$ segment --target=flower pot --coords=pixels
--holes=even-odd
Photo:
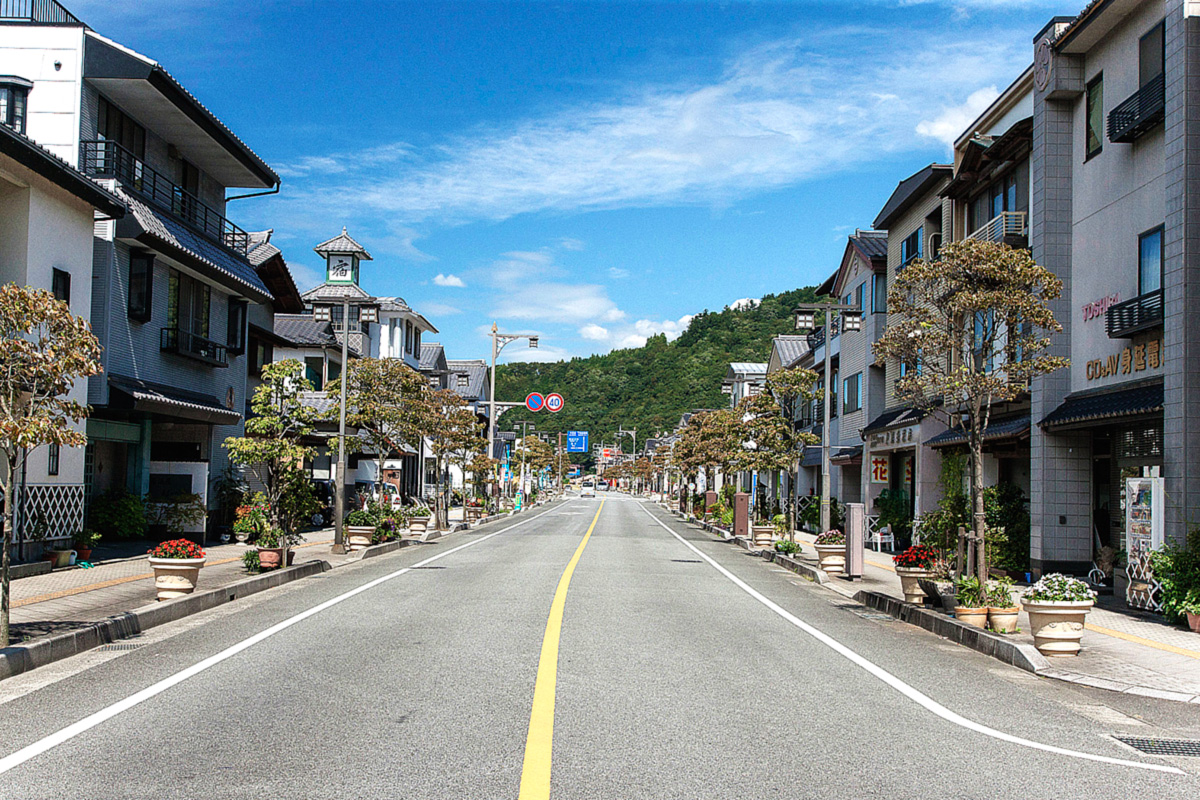
[[[80,547],[76,549],[77,555],[77,561],[90,561],[92,556],[93,549]]]
[[[187,559],[150,557],[149,562],[153,569],[158,600],[166,600],[190,594],[195,591],[200,571],[205,563],[205,558]]]
[[[992,630],[998,633],[1016,633],[1018,626],[1019,606],[1001,608],[989,607],[988,612],[988,622]]]
[[[754,525],[752,528],[752,539],[754,546],[770,548],[773,544],[775,528],[770,525],[765,526]]]
[[[244,544],[248,541],[249,537],[249,532],[243,531],[235,531],[234,535],[236,542],[240,544]]]
[[[896,567],[895,570],[900,579],[906,603],[923,604],[926,593],[919,585],[919,581],[928,577],[930,573],[928,569],[916,568]]]
[[[259,555],[260,570],[276,569],[280,567],[282,563],[283,553],[283,548],[272,548],[258,547],[257,551]]]
[[[293,565],[296,553],[295,554],[295,550],[290,549],[287,551],[286,564],[289,567]]]
[[[346,535],[348,550],[353,551],[362,550],[371,545],[376,530],[374,526],[352,526],[346,526]]]
[[[971,607],[956,606],[954,610],[956,619],[966,624],[985,629],[988,617],[988,607],[983,607],[979,608]]]
[[[1191,631],[1198,633],[1200,633],[1200,614],[1195,614],[1188,611],[1186,615],[1187,617],[1188,625]]]
[[[943,580],[935,580],[931,578],[918,578],[918,584],[928,597],[941,607],[945,613],[952,614],[957,604],[953,583]]]
[[[53,560],[51,563],[52,568],[57,568],[69,566],[70,562],[71,556],[74,551],[70,550],[62,550],[56,549],[48,551],[48,555],[53,556]]]
[[[813,545],[818,554],[820,568],[827,573],[840,573],[844,571],[845,563],[845,544],[827,544],[825,545]]]
[[[408,528],[411,533],[426,533],[430,517],[421,517],[419,518],[410,518],[408,522]]]
[[[1080,643],[1083,633],[1086,614],[1091,610],[1094,601],[1039,601],[1025,600],[1024,607],[1028,614],[1036,648],[1044,655],[1050,657],[1063,657],[1077,655],[1080,649]]]

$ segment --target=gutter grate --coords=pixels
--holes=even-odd
[[[1164,756],[1200,757],[1200,740],[1166,739],[1119,736],[1115,736],[1117,740],[1146,754]]]
[[[106,644],[96,649],[101,652],[124,651],[134,650],[144,646],[142,643],[118,643],[114,644]]]

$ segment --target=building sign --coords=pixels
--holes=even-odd
[[[890,457],[886,456],[873,456],[871,459],[871,484],[889,484]]]
[[[895,429],[872,434],[871,439],[871,445],[874,447],[886,447],[913,443],[917,438],[917,426],[910,426],[910,427]]]
[[[1114,293],[1108,296],[1092,302],[1084,304],[1082,308],[1082,317],[1085,322],[1105,316],[1107,311],[1110,307],[1119,303],[1119,294]]]
[[[1162,368],[1163,358],[1163,339],[1155,339],[1147,342],[1124,348],[1119,354],[1113,354],[1101,359],[1089,360],[1086,365],[1086,380],[1091,381],[1119,375],[1130,375],[1149,370],[1156,370]]]

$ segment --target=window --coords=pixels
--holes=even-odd
[[[413,354],[413,326],[411,322],[406,320],[405,323],[405,352],[409,354]]]
[[[149,320],[151,315],[154,263],[154,255],[146,252],[131,252],[128,295],[128,316],[136,321],[145,322]]]
[[[134,121],[121,110],[102,97],[100,97],[97,131],[99,139],[115,142],[128,151],[138,160],[144,160],[146,131],[144,127]]]
[[[420,343],[420,330],[416,329],[414,332],[414,354],[419,354],[421,346]]]
[[[55,268],[52,271],[52,292],[55,299],[70,305],[71,285],[71,273]]]
[[[855,299],[853,304],[861,311],[865,311],[864,283],[860,283],[855,291]]]
[[[1160,22],[1142,37],[1139,42],[1139,89],[1164,73],[1164,22]]]
[[[1141,295],[1160,290],[1162,286],[1163,253],[1162,248],[1162,226],[1140,235],[1139,240],[1139,258],[1138,293]]]
[[[323,374],[324,360],[322,357],[307,357],[304,359],[305,367],[305,375],[307,379],[312,385],[314,391],[322,391],[324,386]]]
[[[272,362],[273,358],[273,346],[269,343],[251,335],[248,348],[250,356],[247,360],[247,371],[248,377],[256,378],[260,377],[264,366]]]
[[[236,354],[242,354],[245,350],[248,307],[246,302],[231,299],[229,303],[227,322],[227,344],[229,352]]]
[[[177,270],[171,269],[169,275],[169,290],[167,326],[206,339],[210,338],[210,313],[211,287]]]
[[[198,222],[198,200],[200,189],[200,175],[198,167],[183,159],[178,160],[178,185],[175,189],[173,200],[173,211],[183,219],[194,222]]]
[[[14,76],[1,76],[0,81],[0,123],[20,133],[25,134],[27,111],[27,98],[33,82]]]
[[[862,374],[858,373],[844,380],[843,387],[843,413],[851,413],[861,409],[861,382]]]
[[[48,459],[47,474],[51,476],[55,476],[59,475],[60,467],[60,446],[57,444],[50,444],[48,450]]]
[[[345,330],[343,323],[343,306],[339,304],[330,305],[332,325],[335,332],[341,332]],[[352,305],[349,308],[349,329],[352,333],[361,331],[360,318],[360,307]]]
[[[1103,143],[1104,131],[1103,88],[1103,78],[1101,74],[1088,83],[1086,89],[1086,158],[1091,158],[1101,152]]]
[[[465,389],[469,387],[469,376],[465,374],[458,374],[457,377],[457,387],[461,389]]]
[[[872,281],[872,313],[886,313],[887,307],[887,278],[886,274],[874,274]]]
[[[901,251],[901,268],[908,265],[911,261],[922,256],[923,248],[923,226],[915,231],[902,242]]]

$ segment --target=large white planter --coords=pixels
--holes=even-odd
[[[753,544],[757,547],[769,548],[773,545],[775,529],[772,525],[764,526],[755,525],[751,527]],[[706,516],[706,520],[710,520],[710,517]]]
[[[206,558],[191,559],[163,558],[150,557],[149,562],[153,569],[158,600],[166,600],[193,593],[197,585],[200,570],[205,564]]]
[[[408,519],[408,528],[411,533],[425,533],[427,530],[430,517],[417,517]]]
[[[374,526],[346,526],[346,535],[348,550],[353,551],[365,549],[371,545],[376,529]]]
[[[1036,648],[1044,655],[1050,657],[1076,656],[1080,649],[1080,642],[1083,635],[1086,615],[1094,605],[1093,601],[1070,601],[1056,602],[1024,600],[1024,607],[1029,617],[1031,633],[1033,634]]]
[[[903,594],[906,602],[914,604],[923,604],[926,595],[924,591],[919,585],[919,581],[923,578],[929,578],[930,570],[914,568],[896,567],[895,570],[901,581]]]
[[[844,571],[845,565],[845,543],[839,544],[813,545],[818,554],[820,568],[827,573],[840,573]]]

